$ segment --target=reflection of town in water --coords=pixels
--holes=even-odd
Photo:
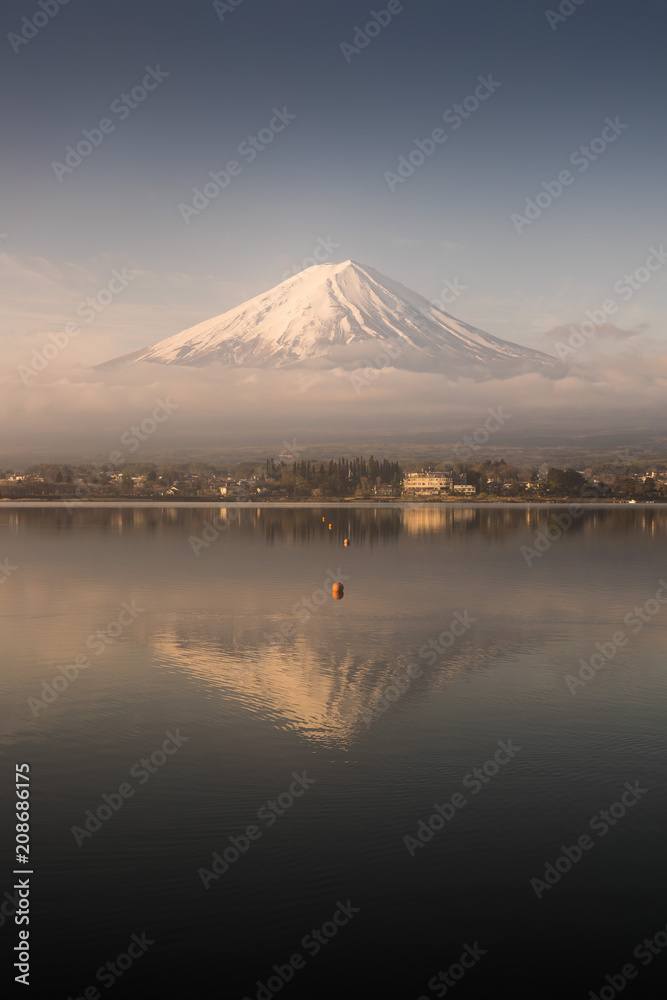
[[[403,533],[410,535],[451,535],[477,533],[494,538],[538,530],[549,524],[555,516],[569,509],[566,505],[486,505],[458,507],[453,505],[393,505],[368,507],[328,506],[287,507],[249,504],[171,507],[95,505],[68,507],[54,505],[34,507],[24,504],[19,507],[0,506],[0,523],[15,531],[25,527],[49,526],[60,531],[79,526],[93,526],[104,532],[130,532],[134,530],[171,533],[180,531],[199,538],[209,523],[219,533],[230,529],[243,535],[264,537],[269,543],[289,540],[306,541],[322,537],[322,524],[331,525],[332,539],[338,542],[340,536],[365,544],[390,541]],[[667,533],[667,511],[655,506],[607,505],[580,505],[568,531],[588,535],[619,531],[624,534],[660,536]]]

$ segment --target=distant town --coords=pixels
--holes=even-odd
[[[260,463],[239,462],[224,468],[196,461],[159,464],[137,462],[119,467],[107,464],[37,464],[19,472],[10,469],[0,470],[0,500],[87,501],[103,500],[240,502],[245,501],[412,501],[431,502],[492,501],[553,502],[558,501],[667,502],[667,463],[657,463],[650,467],[603,461],[582,469],[548,466],[521,468],[502,459],[480,461],[477,465],[440,463],[427,466],[361,457],[330,460],[300,460],[289,453]]]

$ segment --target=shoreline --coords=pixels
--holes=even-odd
[[[456,501],[418,501],[394,500],[374,501],[368,500],[284,501],[232,501],[190,500],[168,501],[117,499],[57,501],[30,499],[0,499],[0,508],[27,507],[78,509],[102,507],[186,508],[190,507],[223,508],[233,507],[254,509],[269,508],[304,508],[321,509],[331,507],[362,508],[427,508],[482,509],[486,507],[511,507],[520,508],[581,506],[594,508],[599,507],[621,506],[642,509],[650,507],[667,505],[667,499],[655,501],[628,501],[613,499],[590,498],[549,500],[496,500]]]

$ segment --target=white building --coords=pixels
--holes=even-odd
[[[412,473],[406,474],[403,480],[403,489],[406,492],[423,493],[433,494],[445,490],[452,489],[453,481],[452,475],[442,472],[422,472],[420,473]]]

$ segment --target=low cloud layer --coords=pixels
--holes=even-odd
[[[148,364],[114,370],[45,371],[25,386],[16,373],[0,377],[0,420],[3,430],[0,459],[6,463],[16,456],[29,455],[32,461],[54,457],[71,460],[87,456],[100,460],[119,453],[118,462],[203,448],[223,451],[248,445],[265,447],[268,454],[279,454],[285,440],[297,440],[302,449],[314,442],[391,438],[406,441],[428,435],[451,444],[484,424],[490,408],[507,416],[491,443],[521,444],[541,436],[587,437],[602,433],[641,431],[649,435],[664,433],[667,396],[667,354],[652,359],[608,357],[603,364],[554,381],[536,374],[479,383],[464,379],[451,383],[443,376],[397,371],[393,369],[319,372],[211,368],[195,369]]]
[[[588,323],[556,326],[542,335],[541,349],[568,362],[581,365],[595,359],[611,356],[628,358],[632,357],[650,359],[658,357],[665,349],[664,341],[650,335],[648,324],[642,322],[633,328],[625,329],[611,323],[599,324]]]

